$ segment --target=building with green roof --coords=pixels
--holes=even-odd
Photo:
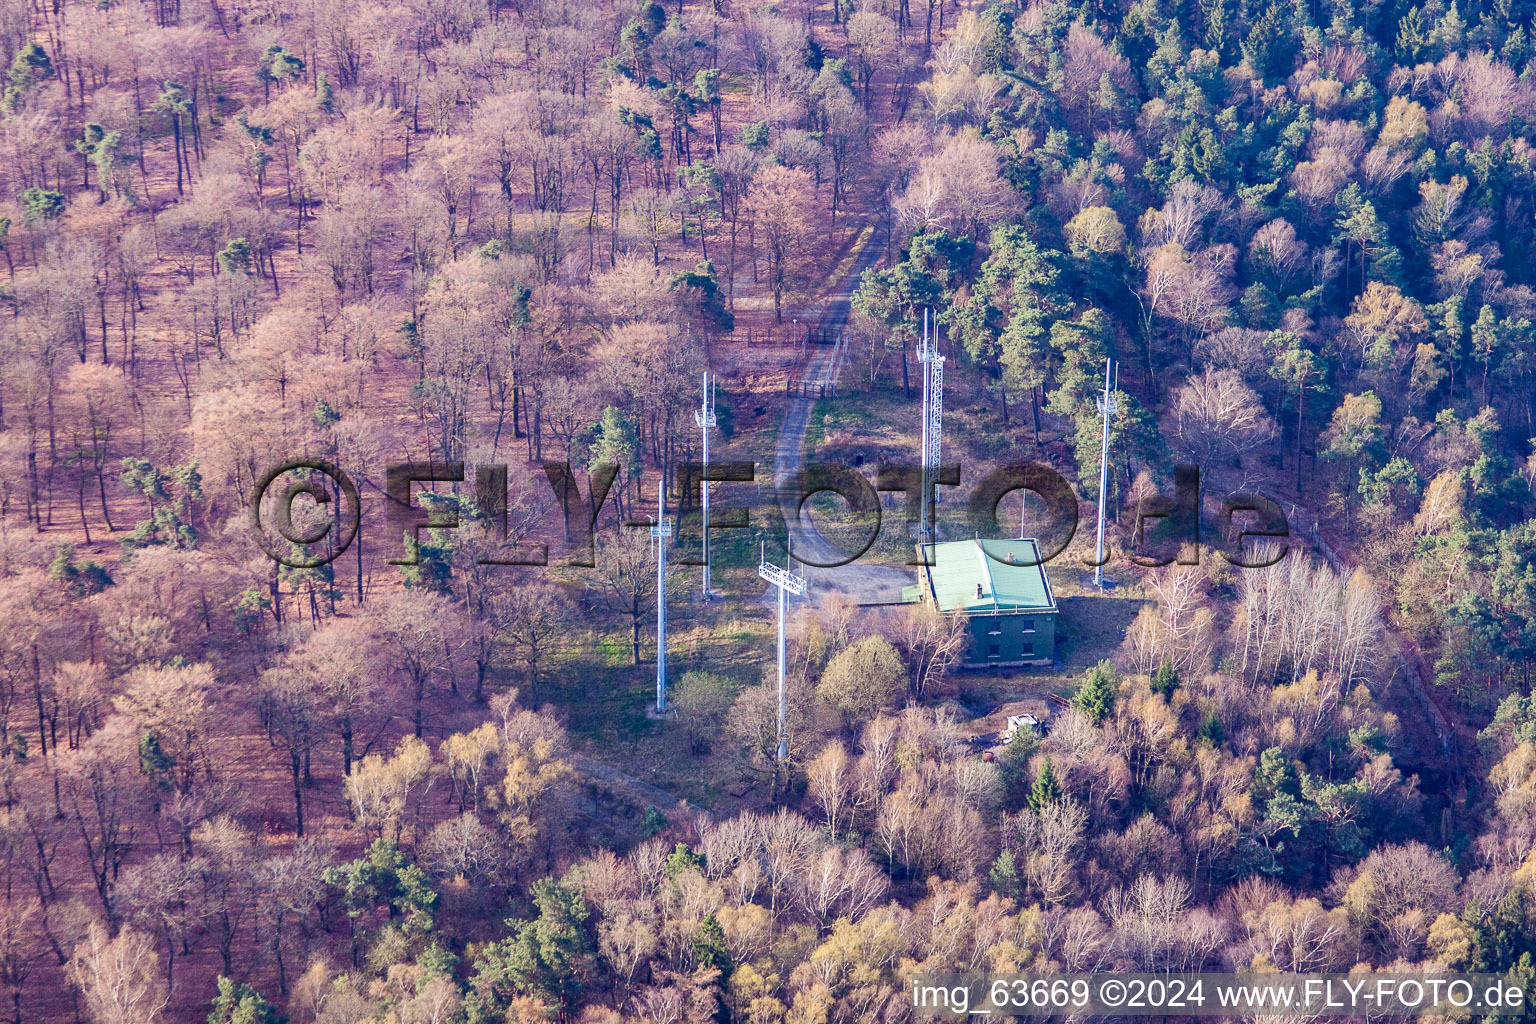
[[[918,546],[927,564],[919,568],[917,585],[904,589],[904,600],[932,602],[942,613],[964,615],[968,621],[970,644],[962,664],[966,668],[1010,667],[1048,665],[1054,661],[1057,606],[1037,542],[1032,539],[1004,540],[972,540]]]

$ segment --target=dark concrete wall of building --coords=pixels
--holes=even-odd
[[[988,664],[1005,664],[1055,659],[1056,614],[1022,613],[992,614],[983,612],[969,616],[968,625],[970,640],[966,663],[981,666]]]

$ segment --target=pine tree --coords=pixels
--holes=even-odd
[[[1007,806],[1014,810],[1024,805],[1028,800],[1029,762],[1038,743],[1034,730],[1018,729],[995,763],[1000,776]]]
[[[532,898],[539,914],[533,921],[509,922],[517,931],[513,937],[481,947],[469,985],[477,997],[468,1007],[470,1024],[489,1024],[506,1020],[506,1008],[517,995],[534,994],[560,1014],[573,1005],[591,965],[592,945],[585,925],[590,914],[580,894],[547,878],[533,884]]]
[[[1229,13],[1226,0],[1217,0],[1206,8],[1206,21],[1204,39],[1206,48],[1220,56],[1226,50]]]
[[[1269,370],[1271,377],[1295,389],[1297,406],[1296,417],[1296,489],[1300,492],[1302,481],[1302,435],[1304,420],[1305,396],[1308,390],[1317,391],[1322,389],[1321,376],[1323,368],[1319,357],[1306,347],[1298,336],[1290,332],[1278,331],[1270,335],[1266,343],[1273,353],[1273,361]]]
[[[1430,34],[1429,40],[1441,56],[1460,52],[1465,44],[1467,24],[1454,1],[1449,8]]]
[[[1272,5],[1252,28],[1241,45],[1242,57],[1265,81],[1272,81],[1285,76],[1291,69],[1295,52],[1295,45],[1283,14],[1278,5]]]
[[[1410,64],[1417,64],[1426,42],[1426,34],[1422,10],[1418,7],[1412,7],[1400,21],[1396,42],[1397,54]]]
[[[186,180],[191,174],[191,156],[186,150],[186,140],[183,128],[183,118],[190,116],[193,111],[191,99],[182,83],[169,80],[154,104],[154,109],[167,117],[171,124],[173,139],[173,152],[176,158],[178,196],[183,194]]]
[[[1051,757],[1047,754],[1043,760],[1042,766],[1033,783],[1028,799],[1029,806],[1036,810],[1061,799],[1062,792],[1055,776]]]
[[[32,187],[23,191],[18,198],[22,207],[24,224],[30,226],[39,221],[45,222],[55,220],[63,214],[65,206],[64,196],[56,191]]]
[[[713,151],[717,157],[723,144],[722,121],[723,95],[721,88],[721,71],[717,68],[707,68],[697,71],[693,84],[693,96],[696,102],[708,106],[711,112],[712,122]]]
[[[217,255],[217,260],[222,271],[227,274],[249,274],[253,266],[251,247],[245,238],[236,238],[228,243]]]
[[[705,864],[704,858],[692,850],[686,843],[680,842],[675,844],[674,850],[666,859],[664,871],[668,878],[675,878],[689,870],[703,871]]]
[[[287,1017],[281,1014],[264,998],[245,983],[236,984],[232,979],[221,975],[217,980],[218,994],[213,1001],[211,1010],[207,1018],[208,1024],[286,1024]]]
[[[82,598],[98,593],[113,585],[114,581],[107,569],[92,559],[82,563],[76,563],[74,544],[62,543],[55,547],[55,556],[48,568],[49,577],[62,583],[73,597]]]
[[[989,881],[994,891],[1008,898],[1017,899],[1021,896],[1023,887],[1017,866],[1017,861],[1012,851],[1004,849],[997,857],[989,872]]]
[[[1063,304],[1057,293],[1059,252],[1038,248],[1022,226],[1012,225],[996,228],[989,239],[990,255],[983,265],[969,300],[951,308],[942,321],[960,336],[969,359],[981,367],[999,390],[1003,420],[1008,422],[1008,390],[1028,389],[1035,407],[1036,434],[1038,439],[1038,390],[1045,382],[1051,354],[1046,342],[1048,329]]]
[[[270,98],[270,88],[272,84],[280,84],[298,77],[304,73],[305,67],[304,61],[290,53],[282,45],[272,44],[266,48],[256,68],[255,77],[263,84],[264,98]]]
[[[158,737],[154,731],[146,731],[141,738],[139,748],[140,769],[153,783],[159,789],[168,792],[173,788],[173,774],[175,767],[175,759],[163,749]]]
[[[1163,82],[1173,76],[1178,68],[1186,60],[1187,50],[1180,32],[1178,19],[1170,18],[1165,29],[1157,38],[1157,48],[1147,61],[1145,81],[1150,91],[1160,91]]]
[[[1096,726],[1101,724],[1113,711],[1119,676],[1112,663],[1106,660],[1100,662],[1089,670],[1085,681],[1073,700],[1073,705]]]
[[[14,113],[20,106],[27,93],[37,84],[54,77],[55,73],[50,57],[41,45],[30,39],[17,53],[8,71],[9,84],[4,93],[2,106],[6,113]]]
[[[1502,332],[1495,313],[1491,305],[1484,304],[1471,327],[1470,334],[1472,353],[1482,365],[1481,382],[1482,405],[1487,406],[1489,399],[1489,379],[1491,366],[1500,350],[1502,338]]]
[[[1219,748],[1225,739],[1225,729],[1214,710],[1207,714],[1201,725],[1199,732],[1200,738],[1209,743],[1212,747]]]
[[[601,463],[616,464],[623,473],[627,482],[633,486],[635,495],[639,495],[639,479],[643,465],[640,439],[632,420],[616,407],[610,406],[604,409],[600,422],[595,427],[588,470],[593,473]],[[624,503],[622,490],[616,496],[622,509]]]
[[[732,965],[732,961],[726,945],[724,932],[713,911],[705,916],[696,929],[691,941],[691,945],[696,967],[705,970],[719,970],[723,976],[729,975]]]
[[[907,348],[916,342],[921,331],[922,309],[931,306],[938,321],[948,323],[951,315],[949,307],[975,246],[969,238],[953,238],[943,229],[913,236],[900,262],[887,269],[866,271],[853,298],[853,307],[860,313],[883,322],[890,328],[892,340],[901,349],[904,396],[911,397]]]
[[[424,933],[432,930],[438,897],[424,871],[409,861],[392,840],[381,837],[375,841],[364,856],[348,864],[326,869],[325,883],[342,890],[349,917],[360,917],[381,905],[387,906],[390,919],[402,919],[405,933]]]
[[[1366,200],[1358,184],[1352,183],[1339,193],[1336,204],[1340,212],[1336,223],[1337,239],[1346,243],[1346,287],[1350,284],[1350,242],[1359,255],[1361,268],[1359,281],[1362,290],[1369,279],[1394,284],[1401,283],[1402,253],[1391,241],[1388,229],[1378,214],[1373,204]]]
[[[1296,769],[1280,747],[1270,747],[1262,752],[1253,783],[1254,793],[1259,799],[1267,801],[1278,795],[1296,796],[1299,792]]]

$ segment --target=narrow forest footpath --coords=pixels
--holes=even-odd
[[[838,563],[847,556],[824,538],[811,519],[809,509],[797,510],[787,502],[780,502],[780,513],[789,529],[796,561],[793,570],[808,579],[807,598],[815,602],[829,590],[840,590],[855,604],[899,604],[903,587],[914,582],[914,574],[908,569],[870,564],[862,560],[827,568],[803,562]],[[781,485],[803,469],[805,460],[805,443],[813,407],[824,386],[832,384],[842,350],[840,345],[810,345],[801,379],[806,386],[791,397],[775,446],[774,481]],[[819,316],[814,306],[802,312],[802,319],[815,319],[821,334],[841,327],[850,316],[853,296],[865,271],[875,266],[885,253],[886,240],[883,227],[867,228],[857,244],[862,245],[830,292],[821,298]],[[776,599],[771,587],[767,598]]]
[[[693,805],[662,788],[628,773],[608,763],[581,753],[571,753],[567,759],[576,770],[585,776],[628,791],[636,800],[648,802],[664,812],[681,809],[697,814],[709,816],[707,811]]]

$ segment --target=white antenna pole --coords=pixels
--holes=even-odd
[[[695,419],[701,430],[702,438],[702,460],[705,478],[701,483],[702,503],[702,549],[703,563],[702,586],[702,601],[708,602],[711,596],[709,513],[710,490],[707,471],[709,464],[709,429],[717,424],[712,382],[706,370],[703,374],[703,391],[700,409],[695,412]]]
[[[760,558],[759,575],[778,588],[778,623],[777,648],[778,689],[776,761],[782,766],[787,760],[787,717],[785,625],[788,593],[793,593],[797,596],[804,595],[807,580],[788,571],[793,559],[791,554],[787,559],[785,569],[767,562],[765,556]],[[787,543],[792,543],[792,537],[787,537]]]
[[[655,525],[650,529],[656,547],[657,569],[657,640],[656,711],[660,716],[667,712],[666,608],[667,604],[665,568],[665,541],[672,533],[672,523],[664,517],[664,501],[665,483],[663,479],[658,479],[658,508]]]
[[[787,702],[786,679],[786,632],[787,588],[781,585],[778,589],[777,663],[776,761],[782,765],[787,761]],[[790,558],[786,558],[786,572]]]
[[[1113,376],[1115,367],[1112,359],[1106,357],[1105,387],[1097,402],[1102,419],[1101,468],[1099,482],[1097,548],[1094,583],[1096,587],[1103,587],[1102,567],[1105,561],[1104,533],[1106,510],[1107,474],[1107,460],[1109,445],[1109,422],[1118,407]]]

